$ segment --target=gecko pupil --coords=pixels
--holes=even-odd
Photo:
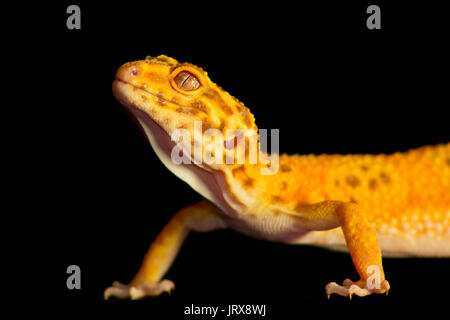
[[[174,79],[174,80],[177,86],[181,89],[185,91],[192,91],[197,89],[200,87],[200,83],[198,79],[192,74],[186,71],[181,71]]]

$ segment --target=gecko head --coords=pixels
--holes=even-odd
[[[218,141],[223,140],[225,149],[229,149],[229,141],[239,140],[243,132],[256,132],[257,128],[252,113],[239,101],[230,95],[210,80],[206,72],[200,68],[188,63],[179,63],[174,59],[163,55],[156,57],[148,57],[144,60],[126,63],[119,68],[113,83],[113,93],[119,101],[134,117],[147,134],[153,134],[155,140],[161,141],[168,138],[175,143],[181,142],[183,149],[183,153],[192,159],[196,148],[201,148],[201,152],[214,150],[219,146]]]

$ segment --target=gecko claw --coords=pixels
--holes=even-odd
[[[337,294],[343,296],[347,296],[351,301],[353,294],[361,297],[369,295],[375,293],[388,293],[390,286],[387,280],[384,280],[381,284],[381,288],[377,289],[370,289],[366,287],[366,283],[361,280],[357,282],[354,282],[348,279],[344,280],[344,281],[342,286],[337,284],[336,282],[332,282],[326,285],[326,292],[329,297],[332,294]]]
[[[142,285],[126,285],[121,283],[117,281],[114,281],[112,286],[107,288],[104,292],[104,299],[106,300],[111,297],[115,297],[119,299],[125,299],[130,298],[133,300],[141,299],[147,297],[153,297],[158,296],[164,292],[166,292],[170,295],[171,291],[176,287],[172,281],[166,279],[156,283],[150,283]]]

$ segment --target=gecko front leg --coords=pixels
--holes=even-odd
[[[299,207],[303,215],[307,216],[313,229],[323,230],[324,225],[326,229],[335,226],[341,226],[352,261],[360,277],[358,281],[354,282],[348,279],[344,281],[342,286],[334,282],[329,283],[326,287],[326,293],[329,298],[331,294],[336,294],[344,296],[352,297],[352,295],[364,296],[376,293],[387,293],[390,287],[389,283],[385,278],[382,262],[381,250],[373,228],[357,204],[338,201],[325,201],[311,205],[306,205]]]
[[[196,204],[185,208],[179,211],[162,230],[151,245],[143,260],[141,267],[129,285],[125,285],[115,281],[112,286],[108,288],[104,291],[104,298],[107,299],[112,296],[119,298],[127,298],[138,299],[149,296],[157,296],[164,292],[170,292],[174,287],[173,282],[166,279],[161,281],[161,279],[173,262],[183,242],[191,230],[195,231],[206,232],[221,228],[225,228],[226,226],[221,217],[219,211],[214,205],[207,201],[203,200]]]

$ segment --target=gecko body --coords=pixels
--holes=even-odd
[[[173,58],[158,56],[124,64],[117,72],[113,85],[113,94],[129,112],[138,124],[165,166],[207,199],[192,206],[181,209],[155,239],[146,255],[139,271],[129,285],[117,283],[105,290],[105,298],[112,296],[138,298],[157,295],[173,289],[173,282],[161,279],[172,263],[185,238],[191,230],[204,232],[222,228],[230,228],[250,236],[272,241],[299,244],[311,244],[349,252],[360,278],[357,282],[346,279],[342,285],[332,282],[326,286],[326,295],[360,296],[387,292],[390,287],[383,270],[381,254],[388,256],[417,256],[450,257],[450,144],[427,146],[401,153],[373,155],[283,155],[276,159],[262,153],[255,162],[249,163],[250,146],[255,136],[241,136],[240,131],[257,131],[254,118],[248,108],[210,80],[205,70],[188,63],[179,63]],[[208,128],[220,133],[225,141],[244,141],[234,146],[234,161],[227,161],[226,153],[221,161],[196,162],[194,154],[198,151],[202,154],[207,150],[218,150],[208,135]],[[173,140],[173,133],[181,131],[195,138],[180,142]],[[181,157],[188,162],[173,163],[173,150],[178,145],[181,149]],[[378,270],[376,285],[370,285],[374,270]],[[199,132],[195,123],[203,124]],[[276,170],[270,165],[277,160]],[[262,174],[265,169],[273,172]],[[258,136],[256,142],[259,150]]]

